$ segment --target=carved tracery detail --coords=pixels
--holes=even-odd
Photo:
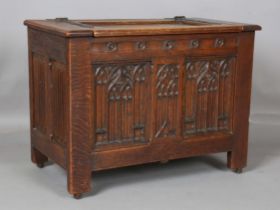
[[[157,138],[161,137],[174,136],[176,135],[177,119],[177,114],[178,94],[179,90],[178,89],[179,65],[175,63],[170,64],[164,64],[158,65],[156,77],[156,91],[157,97],[156,104],[156,130],[155,137]]]
[[[233,79],[235,68],[235,57],[219,58],[191,58],[186,60],[185,71],[185,112],[184,135],[191,135],[199,133],[203,133],[212,131],[227,130],[231,130],[231,119],[230,117],[232,113],[231,106],[233,98],[232,96],[233,88]]]
[[[95,88],[95,99],[96,119],[95,140],[97,146],[117,144],[116,145],[131,143],[142,142],[146,141],[145,135],[146,131],[147,107],[147,103],[149,95],[147,94],[150,83],[150,62],[145,61],[141,62],[132,62],[102,63],[93,65]]]

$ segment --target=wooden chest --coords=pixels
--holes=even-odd
[[[201,19],[191,19],[179,16],[167,19],[129,20],[70,20],[63,18],[48,20],[26,20],[25,23],[28,27],[31,127],[31,145],[32,161],[40,167],[49,159],[66,169],[68,177],[68,191],[78,199],[82,194],[91,190],[91,172],[101,170],[159,161],[164,162],[168,160],[212,153],[227,152],[228,168],[240,173],[246,165],[248,138],[248,128],[254,37],[255,30],[260,30],[261,26]]]

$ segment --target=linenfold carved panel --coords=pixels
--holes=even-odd
[[[34,93],[37,97],[34,98],[34,107],[35,111],[33,123],[32,127],[42,134],[46,136],[48,140],[52,142],[61,146],[66,146],[67,133],[68,129],[67,127],[68,115],[67,111],[66,106],[68,102],[67,83],[67,73],[65,64],[63,64],[53,60],[51,60],[47,57],[36,54],[33,54],[33,74],[34,78],[33,89]]]
[[[68,128],[68,114],[67,110],[68,98],[68,92],[67,85],[68,87],[66,66],[60,62],[54,61],[49,62],[49,67],[50,77],[49,84],[51,96],[50,102],[52,113],[52,132],[50,136],[51,141],[57,144],[64,146],[66,145]]]
[[[230,132],[232,124],[231,119],[232,114],[233,94],[233,80],[235,69],[235,57],[227,57],[221,58],[209,57],[207,58],[189,58],[186,60],[185,71],[184,100],[185,105],[184,106],[185,117],[184,124],[184,135],[191,135],[208,132],[225,130]]]
[[[163,137],[174,136],[176,135],[177,119],[178,91],[179,64],[174,63],[169,64],[161,64],[157,66],[156,83],[156,130],[155,137],[158,138]]]
[[[148,106],[150,95],[150,84],[151,64],[149,61],[121,62],[113,63],[99,63],[93,64],[94,82],[94,93],[95,123],[95,146],[116,145],[120,145],[134,143],[144,142],[148,139],[146,138],[147,130],[147,123],[149,104]]]
[[[48,95],[47,97],[48,91],[47,77],[48,69],[48,61],[46,57],[37,54],[33,54],[32,58],[33,74],[34,79],[33,83],[33,87],[34,95],[38,96],[34,98],[34,105],[35,113],[33,117],[33,126],[32,124],[33,129],[36,129],[42,133],[47,135],[50,131],[49,124],[49,115],[47,115],[48,101]]]

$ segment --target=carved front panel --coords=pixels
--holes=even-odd
[[[148,121],[150,105],[150,93],[151,95],[150,84],[151,66],[150,62],[144,61],[137,61],[135,62],[97,63],[93,65],[94,81],[94,101],[95,117],[94,121],[95,127],[94,136],[96,146],[119,145],[138,143],[147,141]]]
[[[157,65],[157,71],[155,77],[156,82],[155,83],[155,94],[156,102],[155,125],[156,129],[155,134],[155,138],[176,136],[176,132],[178,127],[177,121],[178,119],[177,114],[178,108],[179,86],[178,88],[179,68],[179,63],[170,63],[168,64],[161,64]]]
[[[185,89],[184,100],[184,136],[198,134],[216,131],[231,131],[232,121],[233,88],[233,80],[235,69],[235,57],[225,57],[223,58],[213,57],[207,58],[191,58],[186,60],[185,69],[185,80],[184,91]]]

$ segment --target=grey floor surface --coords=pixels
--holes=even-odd
[[[30,162],[29,137],[28,131],[0,134],[0,210],[20,210],[24,209],[33,210],[85,210],[89,209],[104,210],[114,209],[127,210],[220,210],[279,210],[280,190],[280,144],[279,135],[280,125],[251,125],[250,137],[249,163],[244,173],[240,175],[233,173],[226,168],[226,153],[173,161],[163,165],[159,164],[151,164],[106,171],[93,174],[93,192],[80,200],[74,200],[66,191],[66,172],[55,164],[51,164],[40,170]]]

